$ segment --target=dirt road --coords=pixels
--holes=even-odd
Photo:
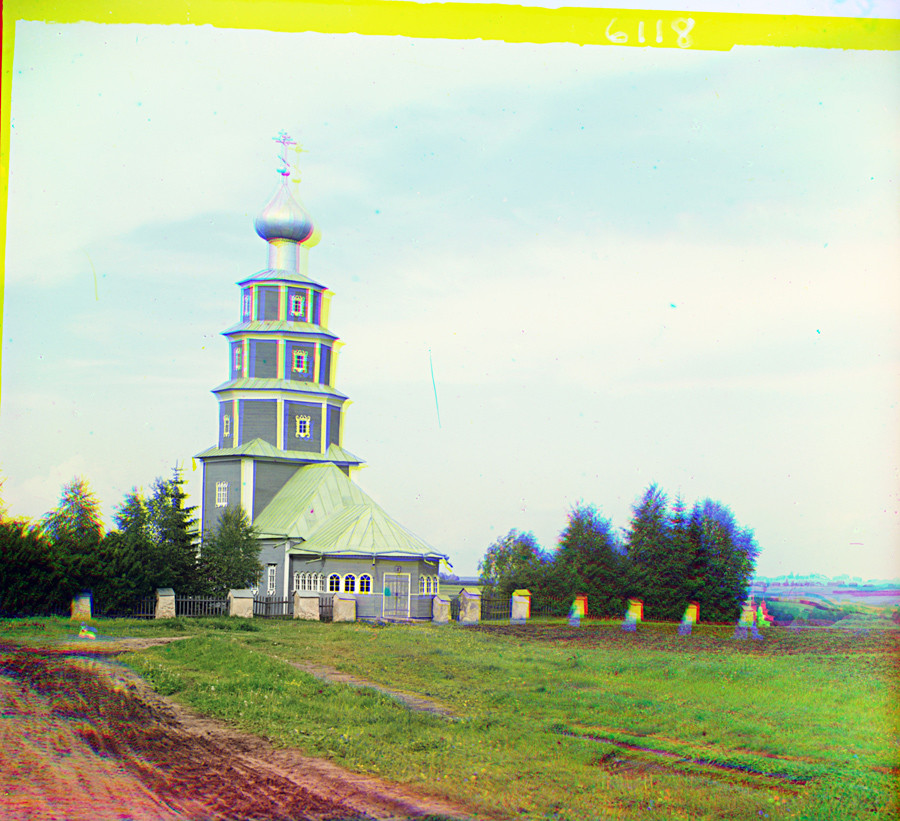
[[[156,695],[140,678],[108,656],[139,646],[119,642],[93,647],[87,656],[83,647],[32,650],[13,645],[0,645],[0,817],[7,819],[64,819],[68,821],[156,821],[160,819],[271,819],[318,821],[352,819],[473,818],[461,808],[419,795],[398,785],[344,771],[330,762],[275,749],[264,740],[232,730],[216,721],[200,717]]]

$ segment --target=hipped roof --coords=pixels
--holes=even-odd
[[[405,558],[447,558],[389,516],[385,511],[333,464],[320,464],[301,467],[257,517],[253,520],[262,538],[286,538],[300,542],[288,551],[294,554],[315,554],[331,556],[379,556]]]

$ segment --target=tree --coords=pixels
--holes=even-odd
[[[215,529],[204,534],[199,564],[199,572],[205,594],[225,595],[229,589],[250,587],[259,577],[262,567],[259,558],[260,546],[257,540],[258,533],[241,506],[229,506],[220,516]]]
[[[680,587],[681,581],[672,542],[672,532],[666,495],[656,484],[651,484],[645,491],[639,502],[634,505],[632,519],[627,535],[627,553],[630,567],[629,580],[629,595],[643,599],[645,616],[650,619],[666,617],[672,590]]]
[[[560,535],[559,545],[548,580],[564,596],[573,596],[579,593],[587,595],[589,611],[594,615],[620,616],[624,609],[624,600],[622,582],[624,563],[621,544],[615,534],[610,520],[600,515],[594,506],[579,503],[570,510],[567,526]]]
[[[192,516],[195,506],[186,507],[184,503],[187,497],[182,488],[184,481],[176,467],[172,479],[165,481],[157,479],[153,487],[153,495],[148,501],[149,521],[148,525],[151,535],[161,552],[163,586],[172,587],[179,593],[188,594],[196,592],[199,585],[197,561],[198,555],[196,540],[197,520]]]
[[[504,594],[509,594],[516,589],[527,588],[534,585],[541,575],[541,570],[548,559],[532,533],[522,533],[512,528],[506,536],[498,539],[488,547],[483,559],[479,563],[480,583],[486,587],[488,592],[494,591]]]
[[[759,550],[752,530],[739,527],[731,511],[727,506],[707,498],[702,502],[697,502],[692,510],[689,530],[696,557],[695,564],[702,577],[703,583],[696,601],[700,604],[700,616],[708,620],[728,622],[736,620],[747,597]]]
[[[71,588],[65,582],[65,569],[59,552],[40,526],[21,520],[2,520],[0,524],[0,612],[6,615],[50,613],[56,609],[64,609],[71,601]]]
[[[103,536],[103,530],[100,503],[90,489],[86,480],[77,476],[63,487],[58,507],[44,515],[41,521],[41,528],[47,539],[54,547],[59,563],[62,590],[69,595],[92,588],[94,581],[104,571],[98,561],[98,548]]]

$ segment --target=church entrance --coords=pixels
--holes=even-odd
[[[410,573],[384,573],[383,580],[383,619],[408,619],[410,612]]]

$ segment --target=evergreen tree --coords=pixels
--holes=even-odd
[[[152,495],[147,504],[149,519],[147,526],[152,539],[157,548],[159,561],[159,586],[170,587],[180,594],[188,595],[197,592],[201,585],[198,573],[198,553],[196,541],[197,520],[192,515],[196,507],[183,504],[187,497],[181,486],[185,483],[176,467],[172,479],[165,481],[158,478],[154,484]]]
[[[204,593],[223,596],[232,588],[240,589],[249,587],[259,578],[262,568],[259,558],[260,546],[257,540],[258,534],[242,507],[230,505],[221,515],[214,530],[204,533],[199,564],[199,573]]]
[[[62,586],[69,594],[91,589],[95,580],[105,572],[99,562],[98,549],[103,536],[103,528],[99,502],[90,489],[86,480],[78,477],[63,486],[59,506],[42,517],[41,528],[57,554],[62,575]]]
[[[622,583],[624,564],[621,545],[613,530],[610,520],[601,516],[594,506],[579,503],[570,511],[567,526],[560,535],[559,548],[554,558],[552,575],[561,583],[569,585],[567,595],[587,594],[589,612],[594,615],[609,616],[620,616],[624,609],[624,591]]]
[[[649,619],[665,618],[677,594],[673,595],[672,590],[680,588],[681,584],[677,559],[674,555],[671,524],[669,518],[666,494],[655,484],[651,484],[645,491],[639,502],[633,506],[633,516],[627,535],[627,552],[629,563],[629,596],[640,598],[644,603],[645,617]]]
[[[484,585],[486,593],[496,592],[507,595],[516,589],[529,588],[535,585],[541,577],[541,570],[548,559],[532,533],[522,533],[512,528],[506,536],[498,539],[487,548],[484,558],[479,562],[480,584]]]
[[[697,548],[698,566],[702,565],[703,586],[698,598],[701,619],[722,622],[736,621],[748,593],[759,550],[752,530],[740,528],[728,507],[709,499],[696,503],[691,514],[691,538]]]
[[[64,610],[70,603],[74,587],[66,580],[66,569],[60,553],[40,527],[26,521],[5,519],[0,522],[0,613],[7,615],[38,615],[60,609]]]

